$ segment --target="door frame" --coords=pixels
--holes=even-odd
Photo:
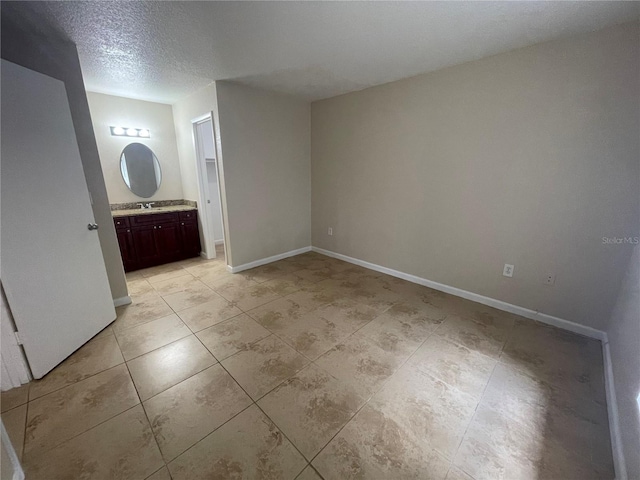
[[[1,372],[0,377],[1,381],[0,388],[3,391],[28,383],[32,378],[26,358],[16,336],[16,329],[9,306],[5,296],[4,288],[0,279],[0,326],[1,348],[2,353],[1,358]]]
[[[198,193],[198,204],[203,207],[200,209],[202,213],[199,217],[202,228],[202,243],[204,250],[201,254],[202,258],[209,259],[216,258],[215,237],[213,230],[213,226],[209,219],[209,210],[211,207],[207,201],[206,194],[209,182],[208,181],[206,160],[200,148],[198,126],[203,123],[210,121],[216,156],[215,168],[216,168],[218,191],[217,191],[220,208],[220,215],[223,232],[225,259],[226,264],[228,257],[227,251],[229,247],[227,234],[225,226],[225,218],[221,186],[223,181],[223,172],[220,166],[220,155],[218,151],[214,121],[214,112],[209,112],[191,120],[192,126],[193,143],[195,152],[196,172],[198,179],[197,183]]]

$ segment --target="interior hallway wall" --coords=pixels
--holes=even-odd
[[[192,121],[208,114],[212,114],[216,136],[216,157],[220,162],[221,154],[216,84],[212,83],[173,104],[172,106],[182,181],[183,193],[185,199],[199,202],[197,165],[194,134]],[[220,182],[224,229],[225,233],[225,243],[228,243],[228,227],[226,215],[226,201],[224,181]],[[205,249],[202,222],[202,215],[199,211],[199,220],[201,243]],[[232,264],[233,251],[226,247],[225,252],[227,264]]]
[[[260,90],[229,82],[217,82],[218,109],[223,158],[229,230],[233,253],[233,267],[275,255],[310,246],[310,106],[308,102],[289,96]]]
[[[603,238],[639,236],[640,142],[640,23],[633,22],[596,32],[536,45],[404,80],[312,103],[312,245],[602,330],[608,321],[633,246],[608,244]],[[513,279],[502,276],[503,264],[515,264]],[[555,274],[555,286],[543,284],[547,274]],[[327,236],[327,227],[333,227],[333,236]]]
[[[218,169],[224,173],[220,183],[227,248],[227,261],[232,266],[238,266],[267,257],[310,246],[310,107],[308,102],[285,95],[260,90],[228,82],[217,82],[175,103],[173,107],[185,198],[197,200],[197,177],[192,125],[192,120],[213,110]]]

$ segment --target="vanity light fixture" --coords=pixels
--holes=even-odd
[[[150,136],[150,132],[148,129],[140,128],[132,128],[116,126],[110,126],[111,135],[116,136],[136,137],[149,138]]]

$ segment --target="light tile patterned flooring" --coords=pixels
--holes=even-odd
[[[295,479],[576,479],[613,478],[600,343],[312,252],[234,275],[226,272],[223,260],[188,260],[127,275],[134,304],[119,309],[116,321],[41,380],[2,394],[2,416],[25,467],[28,479]]]

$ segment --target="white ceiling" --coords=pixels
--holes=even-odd
[[[312,100],[329,97],[560,37],[598,29],[637,18],[640,13],[640,2],[235,2],[160,2],[152,1],[116,2],[87,1],[30,3],[29,7],[44,15],[77,44],[87,90],[166,103],[171,103],[216,80],[228,79],[258,87],[297,95]]]

